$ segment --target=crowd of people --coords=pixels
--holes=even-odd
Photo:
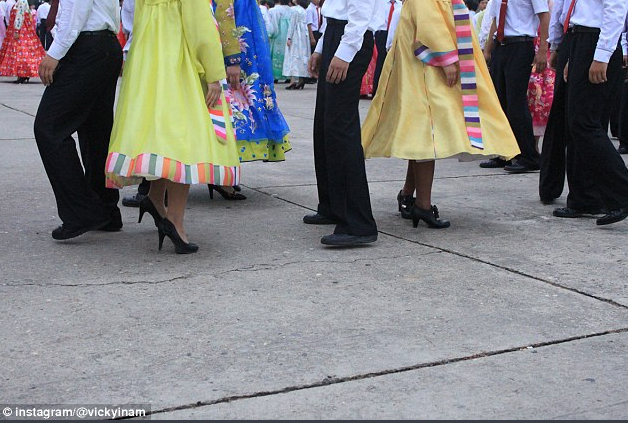
[[[62,225],[51,233],[56,240],[70,239],[92,230],[119,231],[122,227],[117,188],[140,183],[138,193],[123,200],[123,205],[140,207],[140,219],[148,211],[159,231],[159,249],[167,236],[180,254],[199,250],[188,240],[183,219],[190,184],[207,184],[212,198],[215,191],[227,200],[246,200],[240,189],[240,163],[250,161],[281,162],[291,147],[288,127],[274,95],[277,82],[288,81],[287,89],[302,89],[308,81],[318,83],[312,135],[319,204],[316,213],[302,218],[305,224],[335,225],[334,232],[321,238],[323,245],[348,246],[376,242],[378,230],[372,212],[364,161],[372,157],[394,157],[408,161],[406,180],[397,197],[401,217],[439,229],[450,227],[431,200],[436,159],[482,160],[482,168],[503,168],[508,174],[540,171],[539,196],[545,204],[561,196],[566,173],[569,190],[566,207],[554,209],[553,216],[569,218],[600,214],[597,225],[613,224],[628,217],[628,170],[619,154],[628,151],[628,91],[626,87],[628,4],[625,0],[285,0],[125,0],[120,7],[117,0],[56,0],[35,15],[24,0],[2,0],[6,32],[0,55],[0,74],[30,78],[34,66],[46,87],[34,124],[37,144],[56,197]],[[361,125],[358,106],[361,97],[373,100],[365,122]],[[124,69],[115,119],[113,110],[117,81],[124,60]],[[608,135],[608,125],[621,142],[616,151]],[[82,166],[71,135],[78,131]]]

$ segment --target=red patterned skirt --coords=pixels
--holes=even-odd
[[[19,39],[16,40],[14,36],[14,25],[16,13],[15,8],[11,14],[10,26],[7,29],[5,39],[0,50],[0,76],[37,77],[39,66],[46,53],[43,48],[39,39],[36,34],[32,23],[33,19],[30,14],[25,14],[24,21],[19,33]]]

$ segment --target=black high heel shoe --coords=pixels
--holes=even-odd
[[[297,84],[292,83],[284,88],[287,90],[292,90],[297,89]]]
[[[305,81],[303,81],[295,85],[294,90],[304,89],[305,83]]]
[[[153,203],[147,195],[140,201],[139,208],[139,218],[138,223],[141,223],[143,216],[147,212],[153,217],[156,227],[158,227],[159,223],[164,219],[159,213]]]
[[[208,184],[208,186],[210,197],[213,201],[214,196],[213,194],[214,190],[220,194],[225,200],[233,201],[234,200],[246,200],[247,198],[246,196],[238,192],[239,190],[234,187],[234,191],[230,192],[218,185]]]
[[[410,212],[414,204],[416,199],[411,195],[403,195],[401,190],[397,197],[398,206],[398,210],[401,214],[401,217],[405,219],[412,219]]]
[[[411,217],[413,221],[413,227],[417,228],[420,220],[423,220],[430,228],[441,229],[450,227],[450,222],[445,220],[439,220],[439,214],[437,206],[433,206],[428,210],[420,209],[415,205],[410,212]]]
[[[29,78],[25,77],[18,77],[16,81],[13,81],[17,84],[25,84],[23,83],[28,82]]]
[[[189,254],[196,253],[199,249],[198,245],[191,243],[186,243],[182,240],[175,227],[168,219],[165,218],[160,221],[158,225],[159,241],[159,250],[161,251],[163,246],[163,242],[166,236],[171,240],[174,245],[176,254]]]

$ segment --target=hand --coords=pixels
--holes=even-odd
[[[555,70],[557,66],[558,56],[558,52],[556,51],[552,51],[550,57],[548,64],[548,65],[551,69]]]
[[[484,53],[484,57],[487,64],[489,64],[491,61],[492,55],[491,57],[491,52],[486,49],[485,49]]]
[[[547,67],[547,50],[545,49],[539,49],[538,53],[536,55],[532,64],[532,65],[537,73],[541,73],[544,72]]]
[[[233,90],[240,90],[240,81],[241,69],[240,65],[233,65],[226,68],[227,78],[228,83]]]
[[[565,66],[563,74],[563,78],[565,82],[568,82],[568,77],[569,61],[568,61]]]
[[[320,67],[322,55],[319,53],[313,53],[310,58],[309,60],[308,67],[309,72],[312,78],[319,78]]]
[[[457,83],[459,78],[459,74],[458,63],[454,63],[454,64],[446,66],[442,68],[445,74],[447,81],[447,86],[449,87],[453,87]]]
[[[46,55],[42,60],[39,67],[39,75],[42,81],[45,86],[50,86],[53,82],[53,77],[59,63],[59,61],[55,59],[48,55]]]
[[[310,43],[312,47],[316,47],[317,43],[316,39],[314,37],[310,37]]]
[[[287,45],[286,43],[287,47],[289,47],[291,46],[291,39],[287,39]]]
[[[337,57],[334,57],[331,62],[329,68],[326,78],[327,82],[331,83],[338,84],[342,82],[346,79],[349,68],[350,63],[342,60]]]
[[[208,108],[214,108],[216,104],[219,100],[223,91],[219,82],[215,82],[207,84],[208,92],[206,96],[206,104]]]
[[[17,31],[15,31],[13,36],[15,40],[19,40],[20,38],[19,32]]]
[[[623,58],[623,66],[624,68],[628,68],[628,56],[624,55]]]
[[[594,60],[590,67],[589,74],[589,79],[592,84],[599,84],[607,82],[607,69],[608,65],[607,63],[599,62]]]

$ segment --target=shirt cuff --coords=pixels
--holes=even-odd
[[[318,41],[315,49],[315,53],[322,54],[323,48],[323,41],[324,35],[320,37]]]
[[[53,42],[48,51],[47,54],[54,59],[59,60],[61,60],[67,53],[69,49],[64,47],[53,41]]]
[[[225,66],[230,67],[228,66],[240,65],[242,60],[241,59],[241,54],[235,54],[237,55],[233,55],[225,57],[224,60]]]
[[[352,62],[356,54],[358,53],[359,49],[356,49],[353,47],[341,42],[335,54],[335,56],[344,61],[349,63]]]
[[[594,60],[600,62],[605,63],[609,63],[610,59],[614,52],[615,51],[608,51],[598,48],[596,48],[594,56]]]

